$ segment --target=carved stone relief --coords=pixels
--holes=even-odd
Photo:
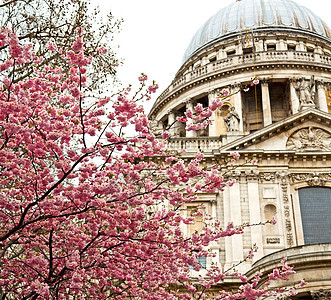
[[[312,300],[313,299],[315,300],[319,299],[324,300],[331,299],[331,290],[325,290],[321,289],[318,291],[311,291]]]
[[[236,112],[234,107],[231,107],[230,111],[224,119],[227,131],[228,132],[240,131],[239,130],[239,126],[240,118],[238,113]]]
[[[293,246],[293,239],[292,226],[292,222],[290,216],[290,206],[288,194],[288,188],[287,175],[283,173],[281,175],[280,173],[281,187],[283,204],[285,221],[286,235],[287,243],[289,247]]]
[[[259,176],[259,177],[262,183],[263,182],[275,182],[276,174],[275,172],[261,172]]]
[[[307,182],[309,186],[324,186],[327,181],[331,181],[331,174],[329,173],[316,173],[312,172],[314,173],[293,173],[289,175],[289,176],[291,183],[294,183]]]
[[[300,106],[301,110],[308,107],[314,107],[316,106],[314,100],[315,100],[316,90],[316,86],[314,76],[313,76],[308,80],[304,78],[300,78],[296,83],[296,86],[295,86],[298,97],[300,102]]]
[[[320,151],[331,150],[331,134],[328,132],[322,129],[314,127],[309,127],[307,128],[301,129],[297,131],[289,137],[286,147],[290,150],[303,151]]]

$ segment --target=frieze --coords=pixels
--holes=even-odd
[[[259,175],[259,177],[262,183],[263,182],[270,182],[270,181],[274,182],[276,177],[276,173],[275,172],[271,173],[271,172],[266,173],[262,172],[264,173],[261,172]]]
[[[293,173],[289,175],[290,180],[291,184],[299,183],[303,182],[307,182],[309,186],[322,186],[326,184],[324,183],[331,181],[331,173],[318,173],[312,172],[314,173]]]
[[[300,152],[307,151],[324,151],[331,150],[331,134],[323,129],[314,127],[307,127],[309,128],[304,128],[297,131],[289,137],[286,145],[287,149],[291,150],[295,150]]]

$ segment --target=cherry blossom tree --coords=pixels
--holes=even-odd
[[[203,267],[197,261],[198,256],[213,256],[205,248],[213,241],[243,232],[245,225],[223,224],[221,220],[206,221],[202,230],[189,236],[183,234],[180,226],[194,223],[194,217],[184,217],[181,211],[187,203],[196,200],[198,192],[222,191],[225,186],[235,184],[224,180],[223,166],[216,164],[206,168],[201,167],[202,153],[187,163],[178,155],[166,150],[167,129],[162,133],[163,138],[154,135],[140,101],[148,99],[158,86],[154,83],[148,84],[146,74],[139,77],[140,87],[138,91],[132,91],[128,88],[104,98],[86,96],[85,90],[95,57],[86,56],[84,50],[83,32],[79,30],[70,50],[60,53],[56,45],[50,41],[48,49],[60,55],[70,67],[67,73],[61,66],[46,63],[34,50],[34,45],[21,43],[14,32],[4,27],[0,32],[0,47],[6,47],[8,59],[1,64],[0,113],[0,299],[201,299],[206,297],[208,288],[228,275],[237,276],[243,283],[237,292],[220,292],[218,299],[255,299],[275,292],[258,286],[261,274],[248,282],[246,277],[233,270],[224,273],[216,265],[212,267],[200,281],[190,279],[190,267],[197,271]],[[194,115],[189,112],[180,121],[191,118],[198,124],[195,129],[208,125],[208,116],[223,103],[218,99],[208,108],[197,107]],[[294,271],[284,261],[283,266],[269,275],[270,280],[286,279]],[[26,63],[34,67],[28,78],[20,79],[20,70]],[[124,129],[134,125],[133,137],[126,137]],[[96,52],[101,56],[107,51],[100,47]],[[234,152],[232,161],[238,157]]]
[[[42,64],[46,64],[54,66],[61,66],[66,73],[70,67],[65,59],[64,60],[60,52],[65,52],[69,51],[72,44],[75,40],[76,33],[78,28],[82,29],[85,46],[84,51],[85,56],[95,56],[89,67],[89,80],[85,85],[85,90],[92,90],[96,92],[107,87],[104,83],[108,80],[115,79],[117,59],[112,42],[114,34],[118,32],[122,21],[117,19],[110,13],[108,15],[102,14],[97,6],[90,4],[88,0],[2,0],[0,3],[1,14],[0,19],[0,27],[8,27],[16,33],[18,40],[22,43],[34,43],[34,51],[44,58]],[[27,78],[33,74],[33,62],[26,62],[23,64],[17,65],[16,74],[14,78],[15,82]],[[0,47],[0,61],[8,60],[7,51],[8,44]],[[50,41],[57,47],[59,51],[51,51],[48,46]],[[102,47],[108,50],[101,56],[96,53]],[[12,69],[8,69],[7,74],[10,78]]]

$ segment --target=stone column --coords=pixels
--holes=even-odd
[[[177,124],[175,124],[176,118],[175,112],[172,109],[168,114],[168,125],[171,126],[169,132],[172,137],[175,136],[176,132],[176,129],[175,128]]]
[[[216,135],[216,120],[215,115],[216,117],[216,112],[215,110],[210,118],[212,124],[210,124],[208,128],[209,132],[209,136],[211,137],[215,137]],[[210,91],[208,95],[208,105],[212,105],[210,104],[215,100],[216,96],[216,91]]]
[[[240,119],[239,124],[239,132],[242,133],[243,131],[243,124],[242,105],[242,101],[241,88],[240,84],[236,84],[232,86],[232,91],[234,94],[234,105],[235,109],[238,114]]]
[[[248,181],[247,186],[248,184],[248,198],[249,206],[250,224],[255,224],[261,222],[261,214],[260,207],[259,190],[258,175],[258,171],[249,172],[249,170],[246,175]],[[253,261],[254,262],[263,257],[263,235],[261,226],[254,226],[250,227],[251,233],[251,240],[252,244],[256,244],[258,251],[254,254]]]
[[[262,104],[263,114],[264,126],[268,126],[268,125],[272,124],[271,108],[270,103],[269,89],[268,82],[265,80],[264,79],[261,83],[262,95]]]
[[[320,81],[317,81],[317,87],[318,103],[319,109],[325,112],[328,112],[328,108],[326,95],[325,86],[324,82]]]
[[[186,103],[186,109],[190,109],[194,114],[194,101],[192,100],[188,100]],[[186,131],[186,137],[196,137],[196,131]],[[187,125],[192,124],[192,119],[189,119],[187,123]]]
[[[297,80],[295,79],[291,79],[289,80],[290,84],[290,99],[292,110],[292,114],[295,114],[299,112],[300,101],[299,100],[296,90],[295,85]]]

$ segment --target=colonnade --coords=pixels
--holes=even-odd
[[[288,79],[289,85],[289,101],[291,109],[291,114],[293,115],[306,108],[313,107],[328,113],[328,107],[325,89],[326,82],[314,80],[314,87],[315,91],[313,96],[314,102],[307,104],[302,104],[303,99],[300,99],[300,93],[308,93],[311,91],[299,91],[298,82],[303,81],[309,82],[305,79],[293,78]],[[270,81],[264,78],[261,82],[262,107],[263,119],[263,125],[264,127],[272,124],[272,117],[270,91],[269,85]],[[241,85],[239,84],[235,84],[230,87],[233,95],[233,105],[240,119],[238,131],[240,134],[244,133],[243,114],[243,101]],[[217,136],[216,123],[212,122],[208,130],[208,137]],[[168,124],[172,124],[175,122],[177,115],[176,111],[172,110],[168,112]],[[189,109],[194,112],[195,101],[192,98],[185,101],[186,110]],[[214,90],[208,93],[208,104],[210,105],[214,101],[218,91]],[[190,138],[197,137],[197,131],[187,131],[185,136]],[[177,136],[177,129],[173,126],[170,130],[172,136]],[[214,113],[211,119],[213,121],[215,120],[216,113]],[[189,119],[188,124],[193,121]]]

